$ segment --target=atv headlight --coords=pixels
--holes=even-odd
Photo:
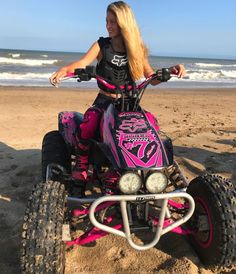
[[[147,190],[151,193],[160,193],[164,191],[167,186],[168,182],[168,180],[166,176],[163,173],[159,172],[154,172],[149,175],[148,176],[146,180],[146,186]]]
[[[141,187],[142,183],[141,177],[137,174],[132,172],[128,172],[124,174],[120,177],[119,183],[119,187],[122,192],[126,194],[133,194],[137,192]]]

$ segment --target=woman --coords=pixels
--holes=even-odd
[[[140,34],[135,18],[131,9],[125,2],[121,1],[111,3],[107,8],[106,19],[106,28],[110,37],[98,39],[81,59],[61,68],[50,77],[50,81],[52,85],[57,86],[63,78],[69,73],[73,73],[76,68],[84,68],[97,59],[97,64],[96,73],[102,77],[111,81],[117,85],[123,85],[128,82],[131,83],[143,77],[148,77],[155,72],[151,67],[148,60],[148,53]],[[89,139],[94,137],[95,132],[98,128],[100,119],[103,112],[114,99],[115,95],[110,92],[109,89],[105,88],[98,83],[100,89],[92,107],[85,112],[83,122],[81,123],[78,136],[78,144],[76,150],[76,163],[72,175],[75,180],[86,181],[87,177],[89,144]],[[171,73],[175,74],[179,77],[185,76],[185,69],[183,65],[171,66]],[[156,80],[151,83],[154,85],[160,83]]]

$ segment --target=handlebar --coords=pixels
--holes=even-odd
[[[116,86],[115,84],[108,80],[103,78],[100,76],[96,75],[96,67],[94,66],[86,66],[85,68],[81,68],[75,69],[74,73],[67,74],[66,77],[62,80],[66,80],[72,78],[76,78],[78,82],[87,81],[91,80],[91,78],[94,78],[101,83],[107,86],[111,89],[115,91],[122,89],[123,90],[125,86],[124,85],[120,86]],[[137,89],[142,89],[149,85],[152,80],[157,80],[161,82],[167,82],[172,76],[176,77],[176,75],[171,74],[171,73],[169,68],[161,68],[163,69],[158,69],[155,73],[150,76],[137,86]],[[133,88],[130,84],[129,86],[126,86],[127,89],[130,90]]]
[[[109,92],[116,94],[116,101],[120,98],[122,99],[122,108],[124,111],[125,102],[125,98],[131,98],[135,100],[135,102],[133,106],[133,110],[137,110],[139,103],[146,88],[153,80],[157,80],[161,82],[166,82],[172,77],[177,75],[172,75],[170,69],[166,68],[159,69],[153,74],[147,78],[141,83],[138,85],[135,84],[135,82],[132,84],[128,83],[124,85],[118,86],[108,80],[103,78],[100,76],[96,75],[96,66],[88,66],[85,68],[81,68],[75,69],[74,73],[68,74],[63,80],[72,78],[76,78],[78,82],[84,81],[88,81],[92,78],[95,78],[100,84],[109,89]],[[118,96],[120,93],[121,97]]]

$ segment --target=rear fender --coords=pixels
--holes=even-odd
[[[77,137],[79,127],[83,120],[83,114],[82,114],[78,112],[74,112],[64,111],[65,112],[60,112],[58,115],[58,123],[59,131],[62,136],[67,144],[73,147],[76,145],[76,135]]]
[[[59,131],[65,141],[67,145],[73,149],[76,145],[77,140],[76,136],[78,136],[79,127],[83,120],[83,114],[82,114],[78,112],[70,112],[66,111],[64,112],[60,112],[58,116]],[[107,150],[104,149],[99,146],[103,144],[91,139],[91,147],[89,157],[89,162],[92,164],[100,165],[104,164],[106,165],[110,165],[111,159],[111,157],[106,157],[108,153]]]

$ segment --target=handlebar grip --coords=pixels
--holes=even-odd
[[[85,69],[83,68],[78,68],[74,70],[74,74],[80,76],[80,75],[85,73]]]
[[[88,74],[92,77],[94,77],[96,74],[96,67],[94,66],[86,66],[85,70],[87,74]]]
[[[86,68],[79,68],[75,69],[74,73],[78,78],[78,80],[79,82],[84,81],[88,81],[93,77],[95,77],[96,73],[96,67],[92,66],[86,66]]]
[[[163,69],[158,69],[156,72],[157,76],[157,80],[159,80],[161,82],[166,82],[171,78],[171,74],[169,69],[167,68],[161,68]]]

